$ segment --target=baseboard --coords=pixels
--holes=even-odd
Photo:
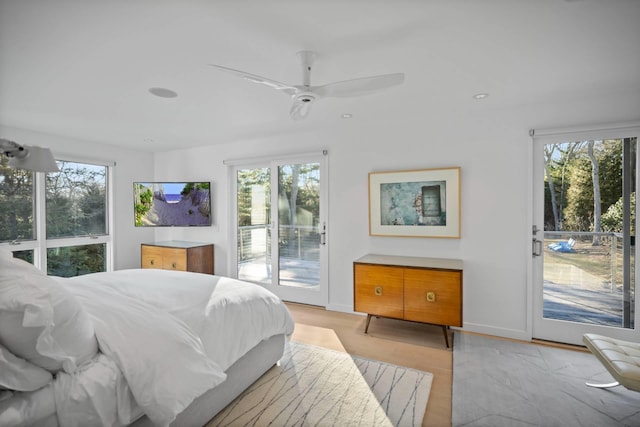
[[[467,332],[471,332],[480,334],[530,342],[532,338],[531,334],[525,330],[520,330],[504,328],[500,328],[492,326],[465,322],[463,328],[452,327],[452,329]],[[365,313],[355,312],[350,305],[331,304],[327,306],[325,310],[365,316]]]
[[[469,332],[511,339],[530,342],[532,339],[531,335],[528,331],[496,327],[487,325],[470,323],[465,322],[463,328],[460,328],[461,331]]]
[[[353,306],[349,305],[331,304],[330,304],[326,306],[326,310],[346,313],[353,314],[361,314],[363,313],[358,313],[353,311]]]

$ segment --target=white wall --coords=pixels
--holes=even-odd
[[[531,258],[530,172],[531,152],[530,128],[543,128],[635,120],[640,109],[640,102],[635,94],[612,94],[606,97],[586,98],[577,103],[566,105],[513,106],[508,110],[494,110],[490,101],[451,111],[415,111],[400,123],[364,123],[356,117],[347,121],[337,118],[334,127],[318,129],[188,150],[155,154],[156,180],[212,180],[214,227],[191,229],[159,229],[156,238],[215,242],[216,274],[227,274],[230,247],[228,202],[230,198],[227,169],[222,160],[286,153],[297,153],[325,149],[329,151],[329,293],[329,309],[350,312],[353,308],[352,261],[366,253],[457,258],[464,260],[464,329],[519,339],[531,339],[528,265]],[[461,166],[462,208],[462,239],[369,237],[368,232],[368,173],[372,171],[405,170],[448,166]]]
[[[117,146],[80,141],[65,137],[6,127],[0,127],[0,135],[4,138],[10,139],[22,144],[43,146],[51,148],[55,157],[88,161],[112,161],[117,164],[113,169],[114,197],[114,231],[113,235],[114,251],[114,269],[136,268],[140,267],[140,243],[154,241],[154,229],[142,229],[134,227],[133,196],[133,182],[153,179],[153,154],[125,149]]]
[[[228,203],[230,199],[227,168],[222,162],[226,159],[329,150],[330,193],[328,242],[330,246],[329,310],[352,311],[352,261],[366,253],[457,258],[464,260],[464,326],[467,330],[527,340],[531,337],[529,305],[530,293],[528,270],[530,259],[531,142],[527,132],[531,128],[547,128],[639,120],[640,98],[637,93],[587,96],[571,104],[514,106],[501,110],[493,108],[490,97],[486,102],[448,110],[416,105],[402,122],[365,122],[356,115],[350,120],[336,119],[333,126],[318,128],[310,116],[308,126],[291,125],[297,132],[194,149],[150,154],[16,129],[0,128],[2,136],[22,143],[49,146],[57,153],[76,153],[80,157],[115,161],[115,265],[117,269],[137,267],[140,259],[139,248],[141,242],[173,239],[215,243],[215,269],[217,274],[227,275],[230,249]],[[462,208],[462,239],[446,239],[370,237],[368,233],[368,172],[461,166]],[[208,180],[212,182],[213,227],[139,229],[133,226],[132,181],[159,180]]]

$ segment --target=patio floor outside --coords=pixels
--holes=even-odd
[[[594,246],[589,239],[584,239],[576,244],[575,251],[568,253],[558,253],[550,250],[548,245],[558,241],[545,239],[544,262],[544,318],[619,327],[623,327],[623,303],[624,299],[621,272],[621,264],[622,256],[614,241],[613,247],[617,249],[612,254],[609,245]],[[631,304],[631,318],[633,323],[633,311],[634,285],[632,280],[630,296]],[[593,274],[596,270],[600,274]]]
[[[546,256],[544,267],[544,317],[553,319],[620,327],[623,321],[623,298],[621,285],[611,285],[611,280],[607,280],[592,274],[577,266],[564,262],[554,262],[553,256]],[[318,261],[311,261],[282,257],[280,261],[280,283],[285,286],[310,287],[318,286],[320,278],[320,266]],[[261,283],[267,282],[271,276],[270,259],[264,256],[239,264],[238,277],[244,280]],[[574,254],[563,254],[565,258]]]
[[[310,288],[319,286],[320,280],[320,263],[317,261],[302,260],[294,258],[280,257],[280,281],[281,285]],[[271,260],[265,256],[246,261],[239,264],[238,275],[239,279],[260,283],[270,281],[272,271],[270,264]]]

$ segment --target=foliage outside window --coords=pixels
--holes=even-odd
[[[320,217],[320,199],[319,195],[320,187],[319,163],[283,165],[278,168],[279,202],[279,240],[280,256],[290,257],[317,261],[319,256],[317,248],[319,241],[319,235],[317,231],[318,221]]]
[[[246,169],[238,171],[237,182],[238,226],[266,225],[270,222],[270,168],[258,168],[256,169]],[[255,208],[260,207],[260,209]]]
[[[90,273],[106,271],[105,256],[106,245],[102,244],[86,245],[51,248],[47,249],[47,274],[64,277],[77,276]]]
[[[548,144],[545,148],[546,185],[545,190],[546,207],[545,216],[545,231],[589,231],[598,232],[605,231],[620,232],[622,228],[622,156],[623,139],[618,139],[570,142],[558,144]],[[632,184],[632,228],[635,221],[635,180]],[[635,155],[637,138],[630,138],[633,159]],[[631,162],[633,169],[631,176],[635,176],[635,162]],[[635,234],[634,228],[631,233]]]
[[[34,205],[34,191],[35,191],[33,179],[35,173],[25,170],[13,169],[8,166],[8,158],[5,156],[0,156],[0,242],[27,240],[31,240],[35,239]]]
[[[106,167],[70,162],[58,162],[60,172],[46,174],[46,194],[47,238],[75,237],[106,234],[107,229],[106,218]]]
[[[97,165],[64,161],[58,161],[59,172],[45,174],[43,182],[36,179],[41,174],[8,167],[4,159],[0,165],[0,243],[15,242],[21,245],[8,247],[14,251],[13,255],[32,263],[40,258],[40,267],[46,270],[48,274],[67,277],[96,272],[107,271],[107,244],[110,240],[108,226],[108,208],[107,167]],[[35,217],[37,197],[42,197],[40,204],[44,206],[42,218]],[[40,225],[45,232],[45,236],[36,236],[36,225]],[[40,194],[36,191],[41,182],[45,183]],[[91,238],[92,242],[88,245],[87,238]],[[35,252],[40,254],[39,258],[35,256]]]

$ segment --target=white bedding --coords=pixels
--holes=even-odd
[[[160,270],[138,269],[86,275],[67,279],[55,278],[57,282],[77,298],[92,319],[101,353],[72,375],[60,371],[53,383],[35,392],[15,393],[13,397],[0,402],[0,425],[30,425],[29,417],[20,420],[20,412],[24,417],[38,411],[38,417],[44,417],[54,401],[59,424],[64,426],[83,425],[124,425],[139,416],[139,406],[156,425],[168,425],[196,396],[225,381],[224,371],[258,343],[275,335],[292,333],[294,324],[289,312],[279,299],[258,285],[216,276]]]
[[[183,321],[202,341],[206,354],[214,360],[223,371],[261,341],[277,334],[290,335],[293,331],[294,323],[288,310],[275,295],[258,285],[229,278],[202,274],[151,269],[119,270],[112,273],[99,273],[65,279],[68,284],[67,289],[74,293],[77,286],[96,288],[108,288],[137,300],[146,302]]]

